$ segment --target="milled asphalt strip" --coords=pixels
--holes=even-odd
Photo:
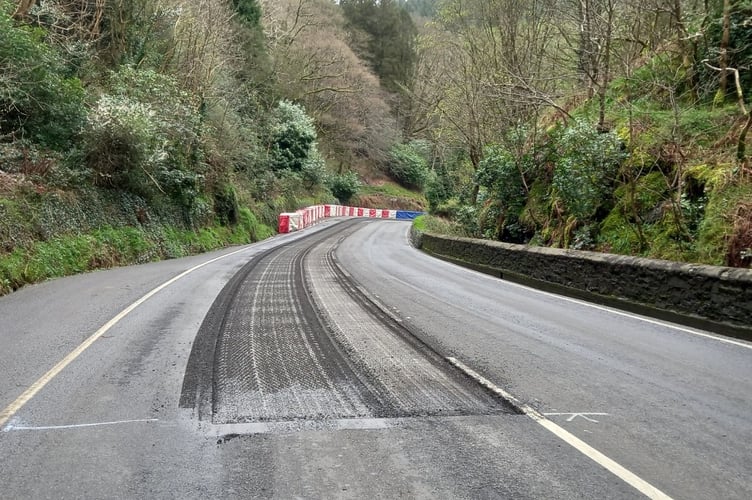
[[[215,258],[193,267],[185,271],[153,289],[123,310],[94,333],[35,382],[14,401],[0,413],[0,429],[4,427],[7,421],[12,417],[51,381],[95,342],[130,313],[157,293],[186,276],[207,265],[247,250],[247,248],[243,248]]]
[[[597,450],[553,422],[532,407],[522,403],[516,398],[510,394],[453,357],[447,357],[448,361],[457,368],[489,390],[507,400],[516,406],[526,415],[534,421],[600,465],[649,498],[664,500],[671,500],[671,497]]]

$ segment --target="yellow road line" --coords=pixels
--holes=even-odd
[[[207,265],[247,250],[244,248],[215,258],[193,267],[185,271],[153,289],[123,310],[105,324],[36,381],[15,400],[0,413],[0,428],[22,408],[51,381],[95,342],[131,312],[160,291],[193,272]]]

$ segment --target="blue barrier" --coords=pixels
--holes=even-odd
[[[411,211],[397,210],[396,213],[396,219],[401,220],[413,220],[419,216],[424,215],[424,212],[416,211]]]

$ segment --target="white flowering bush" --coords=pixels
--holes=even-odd
[[[123,96],[102,95],[89,114],[83,136],[86,163],[93,170],[94,182],[98,185],[121,188],[132,188],[132,182],[143,174],[148,178],[150,163],[161,156],[157,125],[154,111],[147,105]]]
[[[202,146],[198,132],[200,125],[199,114],[189,95],[180,89],[174,79],[150,70],[139,70],[126,65],[110,76],[110,93],[101,96],[89,114],[84,134],[84,146],[86,162],[93,172],[96,184],[130,191],[145,196],[160,194],[169,196],[189,208],[200,194],[203,180]]]

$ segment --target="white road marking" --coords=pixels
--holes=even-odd
[[[502,280],[507,284],[517,287],[522,288],[565,301],[578,304],[617,315],[638,320],[655,325],[672,329],[693,335],[752,350],[752,343],[745,342],[702,332],[670,323],[607,307],[581,300],[548,292],[531,287],[509,281]]]
[[[93,427],[108,426],[135,423],[150,423],[160,421],[157,419],[137,419],[135,420],[125,420],[104,422],[80,424],[61,425],[51,426],[28,426],[18,425],[11,423],[7,425],[3,428],[3,432],[18,431],[29,431],[52,430],[56,430],[75,429]]]
[[[186,276],[207,265],[229,257],[247,250],[247,248],[243,248],[215,258],[193,267],[183,272],[153,289],[127,307],[101,327],[93,334],[54,366],[27,389],[15,400],[0,413],[0,428],[37,394],[51,381],[95,342],[130,313],[157,293]]]
[[[671,500],[671,497],[635,474],[548,419],[542,414],[530,406],[523,404],[516,398],[455,358],[450,357],[446,360],[483,386],[517,406],[524,414],[543,427],[622,480],[649,498],[654,499]]]
[[[574,413],[570,412],[547,412],[542,414],[545,416],[569,416],[566,421],[571,423],[576,417],[580,417],[590,422],[597,423],[600,421],[590,418],[590,416],[609,416],[609,413],[585,412],[578,412]]]
[[[449,262],[437,258],[431,257],[436,260],[447,263],[453,267],[458,267],[480,275],[485,279],[497,282],[502,281],[506,284],[565,301],[581,305],[595,309],[638,320],[659,326],[669,328],[689,334],[714,340],[724,343],[752,350],[752,343],[733,339],[699,331],[662,321],[599,305],[582,300],[569,297],[545,291],[529,286],[496,277]]]

